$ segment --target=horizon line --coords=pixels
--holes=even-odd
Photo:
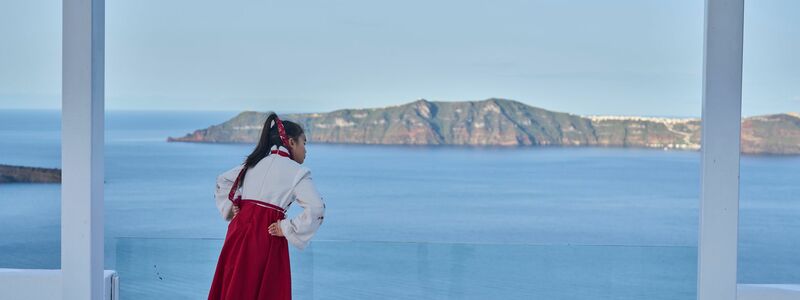
[[[247,111],[252,111],[262,113],[271,111],[269,110],[241,109],[237,110],[193,109],[120,109],[115,108],[111,109],[105,109],[105,112],[141,112],[164,113],[172,112],[181,113],[197,112],[200,113],[234,113],[236,114]],[[644,114],[640,115],[616,114],[577,114],[569,112],[559,111],[541,108],[550,111],[560,113],[565,113],[586,118],[599,117],[614,117],[647,118],[691,119],[701,119],[701,116],[695,116],[649,115]],[[367,109],[379,109],[397,106],[401,106],[405,104],[380,107],[360,108],[342,108],[324,112],[313,112],[291,111],[281,112],[281,114],[311,114],[328,113],[340,110]],[[61,111],[61,108],[0,108],[0,111],[27,111],[52,112]],[[754,117],[781,114],[800,116],[800,112],[794,112],[788,111],[786,112],[776,112],[753,115],[746,115],[742,114],[742,118]],[[433,102],[468,102],[466,101],[430,101]],[[539,108],[539,107],[529,105],[529,106]],[[475,100],[479,102],[484,100]]]

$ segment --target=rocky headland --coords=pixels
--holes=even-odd
[[[5,183],[61,183],[61,169],[56,169],[29,167],[5,165],[0,165],[0,184]]]

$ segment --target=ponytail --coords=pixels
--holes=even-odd
[[[245,175],[248,169],[253,167],[270,154],[270,151],[273,146],[282,146],[288,149],[288,145],[284,145],[279,134],[278,126],[273,126],[275,121],[280,119],[275,112],[270,112],[264,123],[258,143],[252,153],[245,158],[244,167],[244,172],[241,180],[243,181]],[[286,136],[291,139],[298,141],[300,137],[304,132],[301,126],[291,121],[280,121],[285,129]]]

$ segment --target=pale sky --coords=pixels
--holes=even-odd
[[[392,1],[364,0],[351,1],[319,0],[297,1],[251,0],[218,1],[200,0],[106,0],[106,108],[114,110],[275,110],[281,112],[323,112],[343,108],[378,107],[405,103],[420,98],[439,101],[478,100],[491,97],[510,98],[550,110],[596,115],[700,116],[703,14],[703,0],[517,1],[414,0]],[[0,108],[56,109],[60,107],[61,0],[1,0],[0,5]],[[745,1],[744,116],[800,110],[800,1],[786,0]]]

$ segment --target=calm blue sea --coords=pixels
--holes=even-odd
[[[307,261],[314,260],[313,280],[298,278],[295,286],[311,286],[318,292],[310,298],[339,298],[325,282],[363,279],[362,293],[383,282],[365,280],[394,266],[371,268],[370,261],[383,265],[405,255],[413,263],[412,278],[437,278],[452,285],[454,275],[470,273],[470,264],[458,259],[466,257],[483,264],[478,269],[524,277],[536,274],[515,269],[514,264],[490,263],[493,258],[528,254],[528,264],[553,262],[548,255],[566,255],[575,262],[566,265],[583,273],[609,266],[584,262],[604,259],[591,249],[620,254],[617,260],[642,258],[618,249],[670,249],[690,255],[668,255],[684,265],[685,278],[694,279],[699,186],[699,154],[695,152],[591,148],[485,148],[329,145],[310,142],[306,161],[328,206],[326,221],[316,237],[315,254],[293,252],[293,267],[302,268]],[[227,227],[214,206],[212,195],[216,176],[242,161],[253,145],[166,143],[166,136],[177,136],[230,119],[237,112],[109,112],[106,118],[106,267],[132,271],[143,257],[180,257],[198,247],[212,256],[217,254]],[[742,158],[739,281],[743,283],[800,283],[800,157],[746,156]],[[0,184],[0,268],[60,268],[60,186],[51,184]],[[0,110],[0,164],[60,167],[60,116],[58,111]],[[412,286],[427,294],[455,298],[479,294],[424,280],[397,284],[399,292]],[[148,275],[121,273],[124,293],[135,296],[149,292],[140,288],[160,275],[159,266],[147,266]],[[203,274],[199,280],[174,287],[202,295],[211,274]],[[666,270],[675,266],[675,260],[647,260],[633,265]],[[501,298],[514,298],[520,290],[498,288]],[[363,264],[348,266],[354,253],[370,253],[359,258]],[[442,272],[427,267],[444,261]],[[615,278],[625,283],[626,273],[614,274]],[[420,262],[420,258],[441,257],[433,262]],[[355,295],[366,299],[377,295],[365,294]],[[206,266],[193,273],[208,273]]]

